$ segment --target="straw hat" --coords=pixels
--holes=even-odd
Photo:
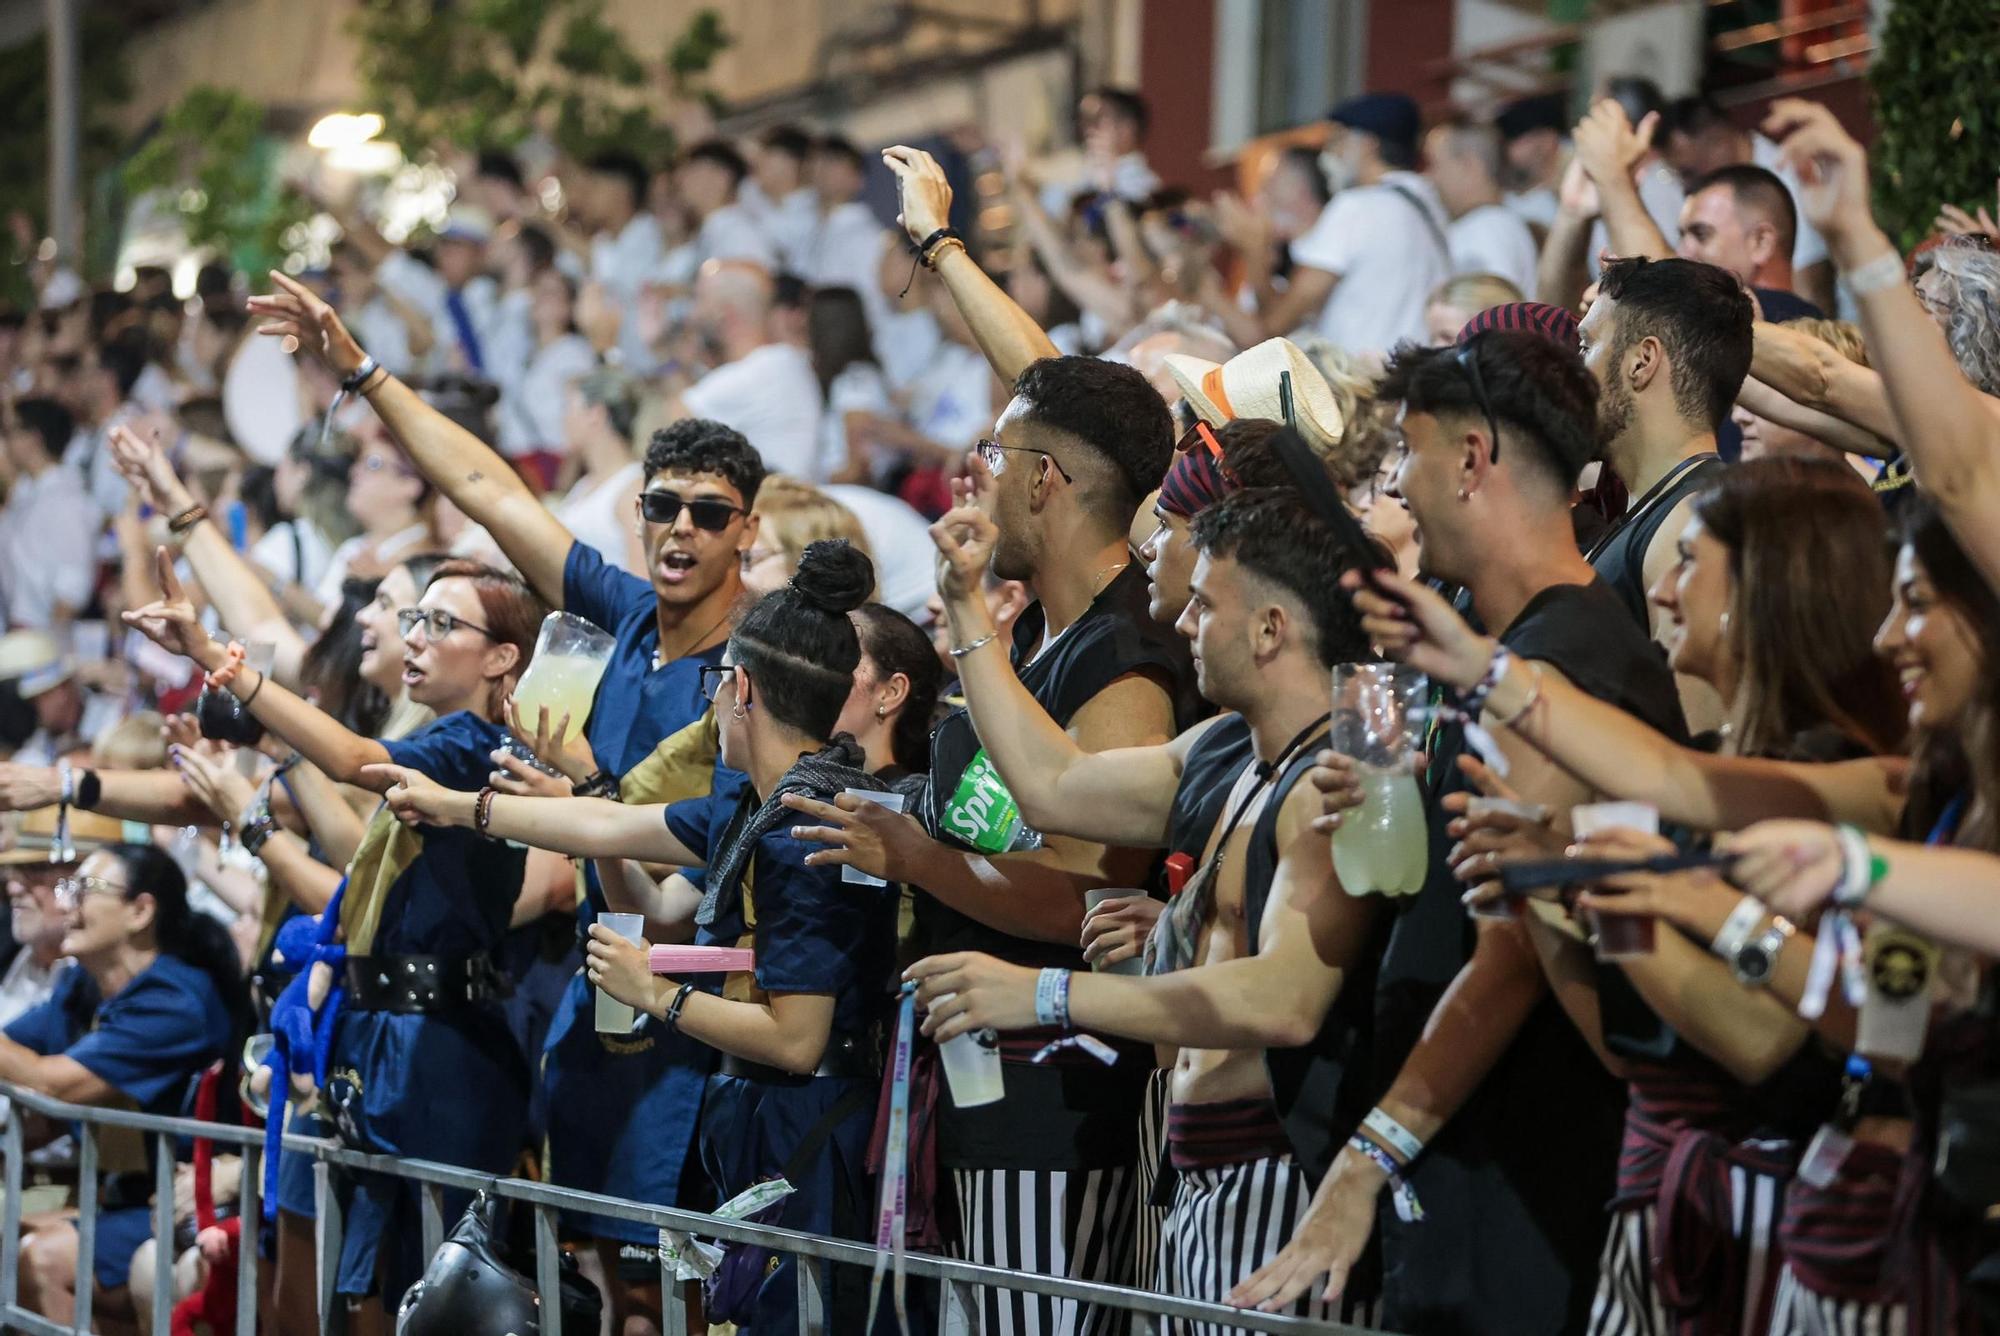
[[[71,666],[56,638],[44,631],[24,630],[0,635],[0,681],[17,681],[17,693],[24,700],[31,699],[68,680],[71,675]]]
[[[1239,418],[1285,421],[1280,392],[1280,375],[1289,371],[1296,428],[1309,444],[1319,451],[1330,451],[1339,444],[1345,423],[1334,391],[1304,352],[1289,340],[1278,336],[1246,350],[1221,364],[1185,354],[1168,354],[1163,360],[1185,398],[1205,422],[1218,426]]]
[[[12,834],[12,844],[0,853],[0,867],[50,863],[56,827],[58,807],[49,806],[22,813]],[[128,840],[127,823],[98,813],[72,808],[69,813],[69,841],[79,859],[103,847]],[[149,838],[150,832],[142,824],[136,830],[140,843]]]

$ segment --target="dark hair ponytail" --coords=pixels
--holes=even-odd
[[[816,740],[827,740],[853,687],[853,673],[860,660],[860,641],[849,614],[866,602],[876,583],[872,561],[845,540],[821,540],[808,545],[788,586],[762,597],[743,614],[730,640],[733,654],[755,683],[758,698],[773,718]]]
[[[180,867],[159,847],[133,843],[108,844],[103,851],[121,863],[129,897],[145,892],[155,900],[154,937],[159,951],[208,974],[229,1016],[231,1032],[229,1045],[223,1053],[225,1065],[234,1060],[252,1020],[244,967],[236,947],[221,922],[189,905],[187,881]],[[223,1084],[233,1091],[233,1080]]]
[[[901,673],[909,683],[908,694],[892,731],[892,750],[896,764],[906,770],[921,773],[929,769],[931,728],[943,679],[943,668],[929,635],[907,617],[886,605],[870,602],[854,612],[864,654],[875,663],[885,677]]]

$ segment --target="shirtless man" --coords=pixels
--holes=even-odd
[[[930,1013],[926,1028],[941,1041],[980,1027],[1017,1030],[1051,1022],[1037,990],[1059,989],[1066,999],[1056,1023],[1169,1046],[1172,1074],[1168,1143],[1178,1177],[1154,1283],[1176,1297],[1214,1301],[1279,1250],[1302,1212],[1312,1183],[1366,1107],[1366,1098],[1321,1101],[1320,1092],[1357,1093],[1338,1060],[1366,1021],[1368,989],[1344,987],[1367,950],[1377,918],[1372,902],[1340,891],[1321,824],[1322,794],[1300,782],[1325,735],[1330,664],[1366,655],[1350,604],[1329,575],[1358,561],[1289,489],[1259,489],[1225,497],[1200,512],[1191,531],[1198,558],[1180,631],[1193,642],[1202,695],[1226,711],[1164,745],[1087,754],[1032,701],[996,647],[960,659],[968,703],[992,759],[1036,828],[1119,844],[1199,850],[1183,889],[1156,932],[1148,978],[1032,970],[973,952],[932,956],[911,968]],[[995,529],[978,509],[959,507],[934,526],[945,606],[958,642],[977,645],[990,629],[979,588]],[[1316,1299],[1295,1311],[1330,1316]]]

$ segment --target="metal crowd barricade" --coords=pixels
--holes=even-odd
[[[91,1277],[96,1241],[99,1131],[110,1126],[138,1131],[153,1143],[155,1276],[150,1312],[138,1317],[155,1336],[171,1336],[175,1145],[179,1138],[202,1137],[243,1157],[237,1296],[237,1331],[245,1336],[258,1332],[256,1231],[264,1140],[261,1130],[135,1112],[72,1105],[0,1082],[8,1107],[0,1133],[5,1198],[0,1220],[0,1332],[21,1331],[35,1336],[71,1336],[91,1332]],[[437,1163],[361,1153],[318,1139],[286,1135],[285,1150],[313,1158],[318,1207],[315,1240],[321,1336],[337,1336],[345,1327],[344,1306],[333,1291],[343,1224],[329,1178],[334,1165],[407,1179],[420,1185],[422,1243],[427,1257],[438,1249],[448,1227],[442,1199],[445,1189],[482,1190],[520,1204],[533,1212],[534,1280],[543,1313],[561,1312],[556,1219],[563,1210],[625,1220],[714,1240],[754,1243],[783,1254],[872,1270],[879,1252],[872,1246],[696,1212],[660,1207]],[[78,1125],[78,1288],[74,1323],[65,1327],[20,1307],[20,1246],[24,1168],[22,1110]],[[1144,1315],[1147,1330],[1161,1330],[1160,1318],[1179,1318],[1234,1332],[1313,1333],[1317,1336],[1382,1336],[1368,1329],[1308,1319],[1261,1314],[1119,1286],[1042,1276],[914,1253],[908,1256],[907,1275],[951,1287],[970,1310],[973,1289],[986,1288],[1071,1300]],[[818,1267],[799,1266],[799,1336],[850,1336],[829,1329]],[[661,1266],[664,1336],[687,1336],[688,1320],[681,1285],[663,1259]]]

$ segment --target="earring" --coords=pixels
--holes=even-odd
[[[1467,489],[1461,487],[1457,493],[1457,498],[1461,503],[1468,502],[1470,494]]]
[[[874,712],[877,720],[886,718],[886,705],[878,704]]]
[[[732,716],[739,720],[746,718],[747,711],[745,705],[738,703],[732,706]]]
[[[1719,615],[1719,634],[1725,641],[1729,638],[1730,626],[1730,611],[1726,609]]]

